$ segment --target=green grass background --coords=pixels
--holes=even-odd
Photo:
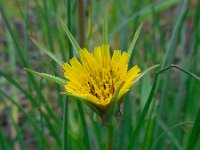
[[[73,49],[60,23],[60,19],[64,21],[73,35],[82,46],[92,51],[94,47],[103,44],[103,24],[104,16],[108,14],[108,40],[112,50],[117,49],[127,51],[137,28],[143,21],[143,26],[129,65],[131,66],[136,64],[144,70],[152,65],[161,64],[160,70],[174,64],[189,72],[184,72],[173,67],[165,71],[154,70],[139,81],[124,98],[121,108],[122,117],[113,129],[113,150],[120,150],[177,150],[200,150],[200,79],[194,75],[200,76],[200,0],[110,0],[106,1],[98,0],[0,0],[0,119],[0,149],[5,150],[19,149],[24,150],[57,150],[62,149],[104,150],[106,141],[105,127],[100,124],[99,119],[90,108],[83,104],[60,94],[64,88],[45,79],[40,78],[25,71],[24,67],[58,76],[63,77],[62,68],[53,61],[33,44],[30,38],[36,39],[64,61],[68,61],[73,55]]]

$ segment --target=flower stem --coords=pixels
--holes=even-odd
[[[106,126],[106,150],[112,150],[113,148],[113,127],[111,126]]]

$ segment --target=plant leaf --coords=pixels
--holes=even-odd
[[[25,68],[25,70],[29,72],[39,76],[50,80],[57,83],[57,84],[64,85],[67,81],[61,78],[51,75],[44,73],[37,72],[33,70]]]
[[[107,16],[107,12],[104,18],[103,29],[103,40],[105,45],[109,44],[108,43],[108,25]]]
[[[92,103],[89,101],[87,101],[89,100],[84,97],[74,94],[73,94],[66,92],[60,92],[60,94],[65,95],[72,98],[76,100],[78,100],[84,103],[85,103],[93,110],[98,114],[101,114],[101,112],[98,108],[98,106],[97,106],[93,103]]]
[[[77,53],[78,55],[78,51],[81,50],[80,46],[78,44],[71,33],[70,32],[65,24],[61,19],[60,22],[63,28],[69,39]]]
[[[174,68],[179,70],[183,72],[197,80],[200,81],[200,77],[191,72],[180,67],[176,65],[172,64],[171,65],[167,67],[162,69],[162,70],[159,71],[159,73],[161,73],[171,68]]]
[[[120,91],[124,84],[124,82],[122,82],[116,90],[110,103],[108,106],[107,110],[105,114],[103,116],[104,119],[103,124],[107,126],[111,126],[111,127],[115,125],[116,125],[117,121],[116,114],[119,112],[118,107],[118,96]]]
[[[156,65],[154,65],[150,67],[145,70],[138,76],[134,82],[134,84],[140,80],[141,78],[152,70],[155,69],[161,65],[158,64]]]
[[[45,53],[55,61],[61,66],[65,63],[64,62],[56,57],[56,55],[54,54],[45,47],[39,42],[36,40],[32,38],[31,37],[32,42]]]
[[[129,48],[128,53],[130,57],[129,56],[129,60],[133,52],[133,50],[135,46],[135,44],[140,34],[143,23],[141,23],[139,27],[137,29],[132,41]]]
[[[122,82],[116,90],[110,103],[108,107],[107,115],[111,115],[111,116],[116,112],[118,101],[118,96],[120,92],[120,91],[122,88],[125,82]]]
[[[132,21],[136,19],[139,15],[139,18],[144,20],[145,19],[149,17],[153,12],[152,13],[152,9],[153,7],[156,14],[159,13],[164,10],[178,3],[181,0],[166,0],[168,1],[156,2],[151,4],[141,9],[135,13],[126,20],[121,23],[120,24],[120,25],[113,30],[110,35],[109,38],[113,37],[117,32]]]
[[[60,92],[60,94],[68,96],[72,98],[80,100],[86,102],[84,101],[88,101],[83,97],[75,94],[73,94],[66,92]]]

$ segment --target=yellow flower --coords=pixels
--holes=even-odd
[[[129,91],[130,87],[133,85],[134,81],[138,76],[140,72],[140,68],[137,65],[132,67],[128,72],[128,66],[129,54],[125,52],[121,52],[120,50],[114,50],[112,58],[110,55],[109,45],[103,45],[100,47],[96,47],[93,54],[88,52],[85,48],[79,51],[80,62],[76,58],[72,58],[69,63],[65,63],[63,66],[64,71],[64,75],[68,80],[66,84],[65,83],[65,88],[67,92],[72,94],[77,95],[85,99],[87,103],[91,104],[98,108],[105,111],[107,107],[112,100],[114,94],[116,90],[120,85],[120,84],[124,83],[119,93],[118,98],[118,102],[125,93]]]

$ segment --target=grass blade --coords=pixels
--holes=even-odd
[[[64,62],[56,57],[55,54],[54,54],[45,47],[39,42],[36,40],[32,38],[31,39],[35,45],[39,48],[46,54],[50,57],[61,66],[65,63]]]
[[[179,123],[169,128],[164,130],[157,138],[152,145],[152,149],[155,149],[156,144],[157,144],[162,137],[166,134],[168,134],[166,133],[173,129],[178,128],[179,128],[184,125],[192,125],[195,123],[191,122],[182,122],[180,123]]]
[[[85,18],[84,14],[85,14],[84,0],[78,0],[78,42],[81,48],[82,46],[82,49],[85,45]]]
[[[43,73],[38,72],[30,69],[24,68],[25,70],[29,72],[39,76],[43,78],[45,78],[49,80],[58,83],[56,84],[64,85],[67,81],[63,79],[49,74]]]
[[[199,77],[191,72],[188,71],[176,65],[173,65],[173,64],[159,71],[159,73],[165,72],[167,70],[171,68],[174,68],[179,70],[183,72],[197,80],[200,81],[200,77]]]
[[[108,43],[108,20],[107,13],[104,18],[103,29],[103,41],[106,46]]]
[[[60,92],[60,94],[65,95],[74,99],[77,99],[84,102],[85,101],[86,101],[88,100],[83,97],[78,95],[77,95],[66,92]]]
[[[82,49],[80,47],[70,32],[65,24],[61,19],[60,22],[63,28],[69,39],[77,53],[78,55],[78,51]]]
[[[106,117],[109,117],[106,119],[110,120],[109,116],[110,117],[111,117],[115,115],[115,114],[118,110],[117,111],[118,101],[118,96],[120,92],[120,91],[122,88],[124,84],[124,82],[120,84],[116,90],[113,96],[112,100],[109,105],[108,107],[108,111],[106,113]]]
[[[161,127],[163,129],[168,132],[165,133],[168,135],[169,139],[171,139],[171,140],[174,144],[176,147],[176,149],[180,150],[184,149],[183,148],[176,137],[175,136],[169,129],[165,123],[160,119],[156,120],[158,121],[158,123]]]
[[[158,64],[153,66],[152,66],[147,69],[143,71],[142,72],[137,78],[134,82],[134,84],[140,80],[141,78],[154,69],[155,69],[161,65]]]
[[[110,38],[117,32],[133,20],[137,18],[138,16],[142,17],[151,16],[149,15],[153,12],[152,11],[153,6],[154,8],[155,13],[159,13],[160,11],[164,11],[163,10],[172,6],[179,2],[181,0],[169,0],[167,1],[163,1],[158,3],[158,2],[145,7],[137,12],[132,16],[121,24],[117,28],[113,30],[109,37]]]
[[[131,150],[133,147],[138,137],[143,125],[144,125],[144,121],[148,111],[153,98],[154,93],[156,89],[158,82],[158,78],[160,74],[175,66],[176,65],[172,65],[170,66],[160,70],[156,75],[154,79],[154,82],[149,96],[144,108],[140,117],[138,123],[134,132],[133,133],[127,149],[127,150]],[[199,80],[199,78],[196,78],[196,75],[177,66],[174,68],[177,68],[183,72],[186,73],[194,78]],[[200,120],[200,115],[199,118]],[[154,67],[153,65],[152,67]],[[146,74],[145,72],[144,74]],[[148,70],[147,71],[148,73]]]
[[[135,35],[134,36],[132,41],[128,50],[129,58],[131,58],[133,51],[134,48],[137,40],[140,34],[143,23],[141,24],[140,25],[136,31]]]
[[[2,5],[0,5],[0,11],[2,15],[2,17],[5,22],[7,28],[9,32],[16,47],[17,51],[18,55],[19,53],[19,59],[20,57],[21,61],[23,64],[24,65],[27,67],[28,67],[28,65],[27,61],[24,56],[22,50],[21,52],[21,48],[20,45],[15,35],[13,29],[12,31],[11,25],[6,16],[3,7],[2,9]]]
[[[83,106],[82,106],[80,101],[77,102],[77,103],[80,115],[81,122],[83,130],[84,144],[85,142],[86,148],[88,150],[92,149],[91,148],[90,143],[91,141],[89,136],[88,129],[85,117],[84,112]]]
[[[172,64],[175,58],[177,50],[177,47],[180,41],[180,34],[186,20],[186,15],[188,11],[188,6],[189,6],[188,2],[190,1],[186,0],[182,0],[179,4],[176,15],[175,20],[176,18],[174,25],[172,33],[170,39],[169,43],[167,45],[167,50],[166,50],[164,58],[161,64],[161,68],[164,68]],[[167,71],[163,78],[163,82],[161,92],[160,102],[159,107],[158,114],[162,117],[167,117],[165,113],[166,111],[166,109],[165,100],[169,98],[169,93],[168,95],[169,89],[170,89],[169,84],[171,81],[171,72],[169,71],[168,73]],[[156,124],[155,131],[155,137],[156,137],[160,134],[161,130],[161,128],[157,125]],[[162,140],[156,149],[160,149],[162,144],[164,144]]]
[[[193,126],[191,134],[187,145],[186,150],[190,150],[195,148],[194,147],[196,143],[200,137],[200,131],[199,133],[200,129],[200,108],[195,119],[194,126]]]
[[[140,117],[137,125],[136,128],[133,133],[130,140],[127,150],[132,150],[137,138],[138,138],[140,132],[144,124],[144,121],[148,111],[154,95],[155,90],[157,86],[159,74],[156,74],[154,78],[154,82],[152,87],[151,90],[150,94],[148,98],[144,108]]]

